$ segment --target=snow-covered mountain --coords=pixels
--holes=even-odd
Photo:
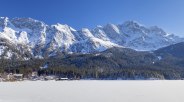
[[[60,52],[75,53],[85,53],[100,52],[113,47],[124,47],[133,49],[138,50],[144,50],[149,51],[153,50],[173,44],[184,41],[184,39],[176,36],[167,34],[164,30],[155,26],[149,28],[141,25],[133,21],[128,21],[122,24],[116,25],[112,24],[108,24],[104,26],[98,26],[94,29],[90,29],[84,28],[80,30],[76,30],[68,25],[57,24],[53,25],[48,25],[41,21],[36,20],[29,18],[16,18],[10,19],[6,17],[0,17],[0,56],[4,58],[15,58],[28,59],[32,57],[39,58],[53,56]]]

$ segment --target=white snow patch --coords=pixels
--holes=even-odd
[[[24,57],[23,59],[27,61],[28,60],[30,60],[30,58]]]
[[[163,58],[160,56],[156,57],[160,60]]]
[[[44,58],[40,55],[36,55],[35,58],[42,59]]]
[[[9,59],[13,56],[13,52],[10,50],[11,51],[7,51],[4,57],[5,59]]]
[[[27,32],[23,31],[20,33],[20,37],[18,39],[19,43],[21,43],[25,44],[29,43],[28,37],[27,36]]]
[[[49,53],[49,57],[55,56],[58,55],[54,52],[50,54]]]
[[[40,67],[40,69],[47,69],[48,68],[48,64],[44,64],[46,65]]]
[[[0,46],[0,54],[1,56],[4,52],[5,48],[4,46]]]
[[[98,53],[96,54],[94,55],[97,56],[101,55],[102,54]]]

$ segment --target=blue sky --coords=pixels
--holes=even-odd
[[[156,25],[162,28],[170,33],[174,33],[181,36],[184,36],[184,28],[183,30],[184,24],[184,0],[0,0],[0,16],[6,16],[10,18],[17,17],[29,17],[43,21],[48,24],[53,24],[58,23],[67,24],[71,26],[76,29],[80,29],[83,27],[93,28],[97,25],[104,25],[108,23],[120,24],[127,20],[134,20],[147,26],[151,26]]]

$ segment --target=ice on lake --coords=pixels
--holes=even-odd
[[[184,81],[167,81],[161,80],[163,81],[36,81],[30,82],[32,81],[24,82],[0,82],[0,102],[184,102]]]

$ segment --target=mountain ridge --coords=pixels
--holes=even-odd
[[[156,50],[163,47],[184,41],[184,39],[174,35],[169,35],[165,31],[158,27],[152,27],[148,28],[139,24],[134,21],[126,21],[125,23],[116,25],[114,24],[108,24],[104,26],[99,26],[93,29],[84,28],[80,30],[76,30],[68,25],[63,25],[58,23],[54,25],[48,25],[41,21],[30,18],[14,18],[10,19],[6,17],[0,17],[0,39],[2,40],[0,43],[5,43],[9,46],[2,45],[0,46],[1,56],[7,58],[12,58],[12,56],[23,59],[28,59],[31,57],[37,58],[41,58],[48,57],[56,55],[56,53],[60,52],[75,53],[90,53],[99,52],[115,47],[130,48],[139,51],[149,51]],[[17,52],[12,51],[12,49],[16,49]],[[27,56],[29,57],[22,57]]]

